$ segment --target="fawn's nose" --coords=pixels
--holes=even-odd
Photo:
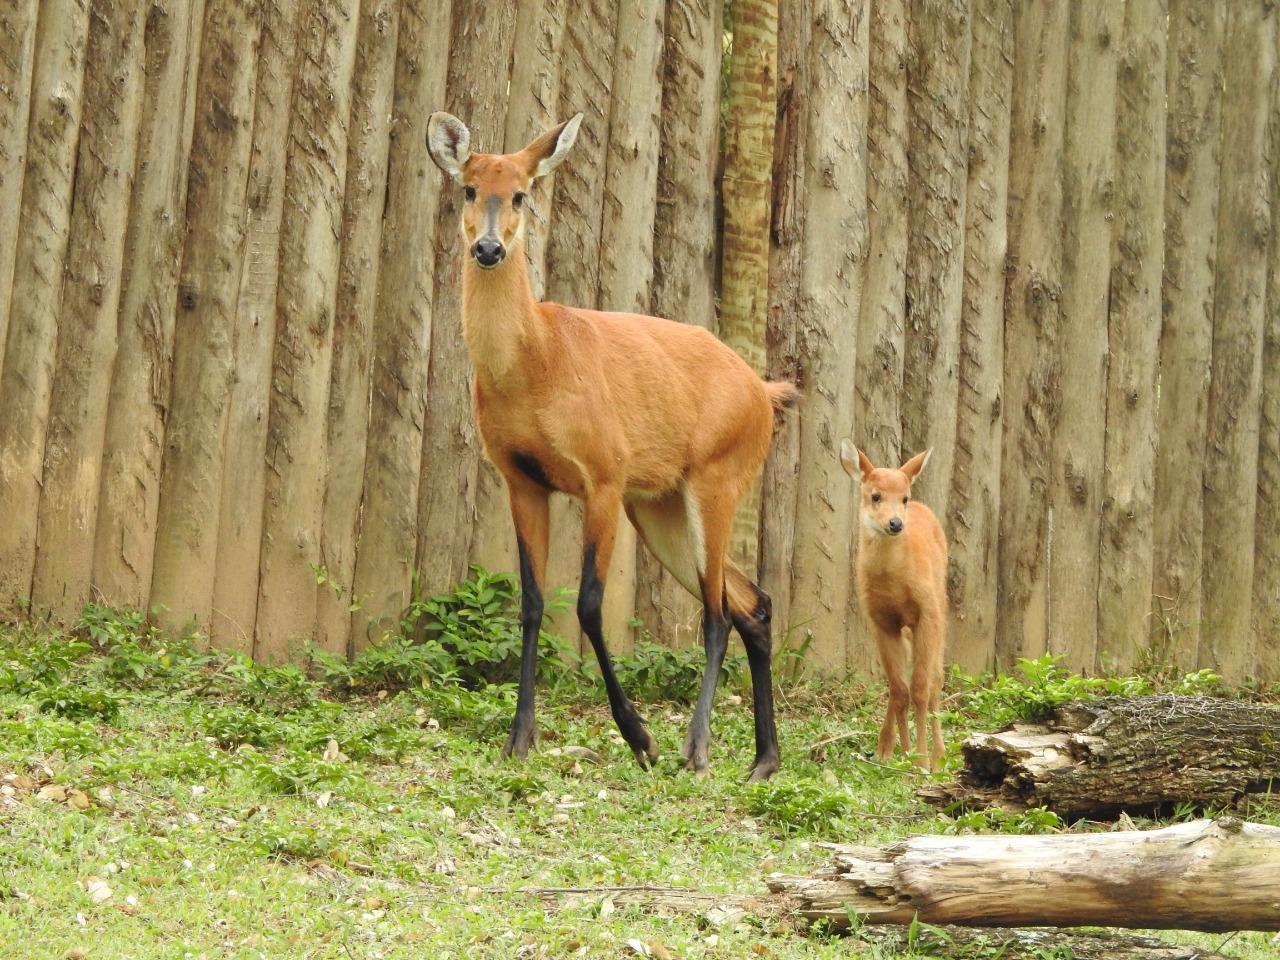
[[[888,523],[888,529],[891,534],[896,535],[902,531],[904,525],[902,519],[898,517],[892,517]]]
[[[503,259],[505,255],[505,250],[501,242],[490,238],[481,238],[472,246],[472,253],[477,263],[482,267],[489,268],[497,266]]]

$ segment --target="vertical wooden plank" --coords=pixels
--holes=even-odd
[[[352,645],[357,651],[398,630],[398,617],[412,596],[428,360],[432,330],[435,262],[434,233],[441,194],[440,174],[426,150],[426,118],[444,103],[453,4],[436,0],[402,0],[399,16],[387,189],[383,218],[377,300],[373,320],[373,371],[360,538],[357,550],[353,589],[362,605],[352,616]]]
[[[565,0],[537,0],[518,5],[506,119],[501,151],[509,153],[522,149],[529,141],[561,120],[557,115],[561,67],[561,51],[567,16]],[[517,551],[506,486],[495,467],[482,455],[478,466],[475,528],[472,545],[472,560],[489,570],[515,571],[518,567]],[[530,281],[535,299],[542,299],[545,286],[546,240],[554,193],[554,175],[536,180],[525,212],[524,254],[528,259]]]
[[[964,269],[963,252],[964,239],[970,43],[970,0],[910,0],[908,7],[908,113],[909,135],[908,245],[905,266],[906,323],[902,396],[903,452],[908,455],[932,448],[931,460],[912,490],[943,520],[947,520],[955,450],[955,426],[958,391],[958,364]]]
[[[280,273],[267,445],[267,464],[259,594],[254,657],[267,662],[287,659],[295,644],[313,639],[317,614],[317,583],[313,570],[320,562],[320,541],[324,507],[330,384],[333,365],[334,333],[353,76],[360,19],[358,0],[319,0],[305,7],[300,22],[298,70],[292,98],[280,249]]]
[[[599,308],[647,314],[650,310],[654,255],[654,234],[660,137],[659,126],[662,92],[663,0],[638,0],[620,5],[617,26],[608,144],[606,154],[600,251]],[[634,645],[630,623],[634,612],[637,539],[633,528],[621,517],[605,592],[603,615],[605,634],[615,652],[627,652]]]
[[[36,0],[11,0],[0,7],[0,370],[2,365],[9,322],[27,143],[38,7]]]
[[[144,39],[146,63],[137,166],[124,242],[122,291],[119,308],[116,355],[109,394],[93,566],[93,588],[107,603],[130,608],[147,608],[152,577],[166,416],[169,403],[178,277],[186,228],[185,213],[188,161],[195,115],[195,91],[204,8],[203,0],[166,8],[153,6],[146,19]]]
[[[1105,468],[1099,566],[1098,638],[1100,663],[1105,669],[1131,672],[1147,646],[1152,574],[1152,516],[1158,392],[1166,141],[1166,100],[1165,77],[1168,0],[1130,0],[1126,5],[1119,69],[1116,127],[1116,213],[1108,327],[1110,358],[1108,369]]]
[[[379,249],[386,196],[399,6],[397,0],[375,0],[361,4],[348,140],[348,152],[335,317],[332,378],[329,391],[328,467],[320,537],[320,563],[327,581],[318,587],[316,644],[341,655],[350,651],[351,607],[361,601],[353,595],[359,516],[365,471],[369,405],[371,344],[379,274]]]
[[[165,431],[151,596],[162,623],[177,629],[194,622],[207,636],[212,614],[225,429],[233,370],[235,315],[244,249],[246,186],[252,140],[254,95],[260,23],[258,4],[247,0],[207,5],[198,80],[186,208],[187,230],[178,287],[171,390]]]
[[[221,487],[211,640],[219,648],[251,653],[257,613],[266,475],[265,462],[280,263],[280,238],[286,178],[286,155],[296,60],[299,0],[273,0],[262,5],[261,40],[258,51],[252,142],[249,165],[243,254],[233,332],[234,370],[230,388],[224,446],[224,474],[236,480]]]
[[[902,462],[902,419],[903,360],[905,347],[906,269],[908,238],[908,57],[907,0],[871,0],[867,164],[868,251],[864,294],[858,325],[857,369],[855,378],[857,435],[853,440],[875,464],[896,466]]]
[[[759,373],[764,373],[766,358],[766,324],[768,289],[770,197],[777,82],[778,0],[735,0],[730,7],[732,38],[729,72],[723,108],[725,116],[724,168],[721,183],[722,219],[719,332],[722,338]],[[753,482],[738,508],[731,535],[730,555],[750,577],[756,575],[760,490],[758,482]]]
[[[561,60],[574,66],[561,74],[559,117],[564,118],[582,110],[584,117],[575,145],[556,172],[556,189],[547,246],[546,299],[588,309],[598,307],[601,229],[604,187],[605,153],[609,136],[610,104],[614,79],[614,43],[619,5],[611,0],[587,0],[577,6],[566,27]],[[551,508],[551,545],[546,579],[549,590],[578,584],[582,567],[582,510],[579,500],[554,495]],[[555,618],[555,628],[565,635],[578,637],[582,652],[591,653],[571,613]],[[615,636],[607,620],[606,636]]]
[[[724,10],[721,0],[695,4],[666,0],[657,195],[654,231],[654,274],[651,307],[655,315],[711,328],[715,326],[715,281],[717,246],[716,211],[716,180],[719,151],[719,113],[708,106],[719,103]],[[651,631],[656,641],[668,646],[685,646],[698,642],[702,604],[671,578],[642,545],[637,554],[636,591],[636,617]],[[769,104],[769,123],[773,123],[773,103]]]
[[[1262,396],[1259,442],[1257,524],[1255,538],[1255,577],[1253,587],[1253,629],[1257,678],[1264,686],[1280,681],[1280,69],[1273,74],[1267,147],[1269,162],[1271,217],[1268,260],[1261,392]]]
[[[1201,627],[1203,487],[1207,445],[1207,414],[1212,336],[1222,115],[1222,51],[1227,5],[1201,3],[1197,0],[1170,0],[1167,72],[1167,156],[1164,213],[1163,321],[1159,347],[1160,387],[1154,488],[1152,641],[1158,656],[1187,671],[1198,666]]]
[[[125,235],[135,170],[144,61],[143,46],[144,0],[92,0],[83,95],[86,105],[79,142],[68,249],[40,499],[33,601],[62,621],[72,620],[89,598],[108,396],[115,353]]]
[[[1069,4],[1056,0],[1037,0],[1015,6],[1015,50],[1009,184],[1009,253],[1005,292],[1005,337],[999,574],[996,650],[998,665],[1008,668],[1018,656],[1040,656],[1047,648],[1047,545],[1050,532],[1047,496],[1052,415],[1058,400],[1059,363],[1055,350],[1060,327],[1063,146]]]
[[[1218,220],[1218,253],[1215,287],[1203,526],[1203,620],[1199,665],[1214,668],[1230,681],[1239,682],[1255,675],[1251,622],[1257,504],[1261,374],[1268,232],[1270,228],[1266,133],[1276,55],[1275,10],[1269,5],[1253,0],[1231,5],[1227,17],[1224,50],[1223,132]]]
[[[436,272],[426,414],[419,494],[417,566],[427,593],[444,591],[467,575],[476,516],[477,479],[482,447],[474,425],[470,389],[470,363],[461,330],[461,245],[459,225],[462,193],[460,186],[442,177],[436,188],[443,191],[435,237]],[[445,109],[459,117],[470,129],[472,151],[479,153],[502,153],[516,14],[514,4],[498,7],[460,5],[454,19]]]
[[[795,311],[799,301],[803,260],[805,160],[808,141],[810,69],[809,48],[813,18],[810,3],[797,0],[783,0],[779,12],[777,127],[774,140],[773,177],[766,376],[770,379],[788,380],[806,389]],[[762,475],[759,563],[761,586],[772,598],[775,647],[794,650],[804,639],[803,629],[792,629],[791,576],[795,547],[801,421],[807,401],[802,401],[800,410],[778,418],[774,439]]]
[[[1098,562],[1106,412],[1107,316],[1110,277],[1112,201],[1114,167],[1117,46],[1123,23],[1123,8],[1106,0],[1071,4],[1065,139],[1062,299],[1063,324],[1059,332],[1057,358],[1061,365],[1060,398],[1053,424],[1049,501],[1053,519],[1048,576],[1049,652],[1061,656],[1066,667],[1077,672],[1094,670],[1097,666]]]
[[[64,271],[68,244],[77,144],[79,140],[89,0],[50,0],[42,5],[36,31],[26,163],[24,174],[17,240],[7,342],[0,379],[0,516],[7,518],[0,526],[0,613],[13,612],[29,601],[35,562],[37,516]]]
[[[952,560],[948,585],[953,613],[951,659],[969,672],[978,672],[994,666],[994,638],[998,604],[998,533],[1000,510],[1001,441],[1003,420],[1004,282],[1007,247],[1010,130],[1014,52],[1012,0],[973,0],[970,68],[969,145],[964,253],[965,273],[961,321],[955,463],[948,522]]]
[[[869,5],[866,0],[815,0],[812,13],[803,199],[805,213],[796,322],[805,400],[800,427],[797,510],[793,551],[790,624],[813,638],[809,661],[821,672],[842,672],[846,664],[847,636],[857,608],[850,589],[852,546],[856,533],[857,491],[839,463],[839,443],[853,433],[854,395],[848,380],[856,360],[856,318],[859,313],[867,235],[865,130],[867,114],[868,35]]]

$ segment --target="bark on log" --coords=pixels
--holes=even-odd
[[[1149,812],[1180,803],[1221,806],[1231,804],[1247,793],[1268,791],[1280,777],[1280,708],[1209,698],[1165,695],[1139,698],[1110,698],[1060,707],[1046,724],[1017,724],[1007,731],[971,736],[962,746],[965,764],[954,783],[928,786],[919,793],[932,804],[995,805],[1014,812],[1043,805],[1066,819],[1095,818],[1127,812]]]
[[[835,865],[826,873],[807,877],[773,876],[767,881],[772,892],[797,898],[799,915],[845,927],[854,915],[870,923],[924,922],[992,926],[1110,926],[1218,931],[1241,929],[1280,930],[1280,829],[1226,818],[1181,824],[1157,830],[1037,836],[919,836],[878,848],[835,846]]]

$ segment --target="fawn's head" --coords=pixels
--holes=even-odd
[[[897,536],[905,531],[912,484],[929,459],[931,449],[915,455],[898,468],[876,468],[862,451],[857,449],[847,440],[843,440],[841,450],[841,463],[846,473],[861,480],[861,496],[860,521],[864,529],[875,535]]]
[[[500,265],[509,251],[522,241],[528,196],[533,180],[550,172],[561,162],[575,141],[582,118],[580,113],[537,137],[521,150],[511,154],[483,154],[470,152],[470,131],[458,118],[438,111],[429,118],[427,132],[428,151],[436,165],[463,187],[465,200],[462,211],[461,229],[469,254],[481,268],[492,269]]]

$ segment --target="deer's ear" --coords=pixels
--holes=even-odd
[[[563,160],[575,142],[583,116],[581,112],[570,119],[543,133],[528,144],[522,152],[528,160],[530,178],[542,177],[554,170]]]
[[[930,448],[910,458],[907,462],[902,465],[901,470],[913,482],[927,463],[931,455],[932,450]]]
[[[841,464],[846,473],[852,477],[864,479],[875,469],[864,453],[853,445],[849,439],[843,439],[841,446]]]
[[[445,112],[436,112],[429,117],[427,129],[427,146],[432,159],[438,167],[456,181],[460,181],[463,168],[470,156],[470,134],[468,128],[457,118]]]

